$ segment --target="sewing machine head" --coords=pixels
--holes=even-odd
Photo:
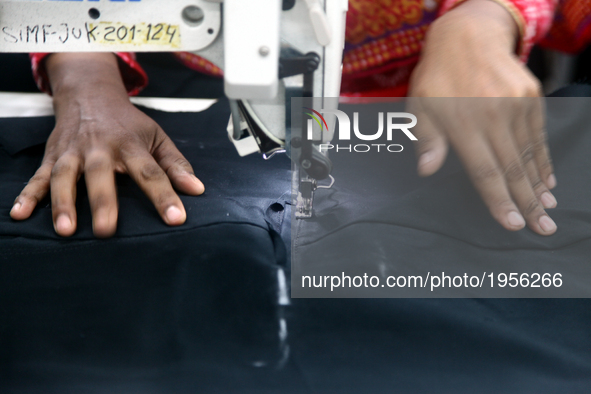
[[[98,52],[147,52],[184,51],[193,52],[214,63],[224,71],[225,92],[230,101],[232,115],[228,127],[228,136],[241,156],[259,152],[266,158],[285,150],[296,166],[294,184],[298,199],[296,217],[311,217],[312,201],[316,181],[330,176],[330,160],[319,151],[319,145],[333,139],[329,132],[321,132],[321,137],[311,140],[299,130],[291,130],[291,97],[306,97],[320,101],[320,107],[326,107],[323,97],[338,97],[339,93],[347,0],[165,0],[85,0],[12,0],[0,0],[0,52]]]

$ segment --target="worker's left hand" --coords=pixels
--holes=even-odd
[[[10,214],[13,219],[22,220],[27,219],[41,200],[50,192],[54,227],[60,236],[71,236],[77,229],[76,195],[78,180],[84,175],[92,214],[94,234],[99,237],[108,237],[114,234],[117,226],[118,212],[115,173],[127,173],[140,187],[152,202],[165,223],[172,226],[184,224],[187,213],[175,189],[192,196],[204,193],[204,185],[195,177],[192,167],[157,123],[130,103],[122,81],[115,55],[108,53],[60,53],[50,55],[46,63],[52,88],[56,118],[56,125],[47,142],[44,157],[40,167],[16,199]]]

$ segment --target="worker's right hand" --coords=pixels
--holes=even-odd
[[[173,188],[190,195],[198,195],[204,193],[204,186],[195,176],[191,166],[160,127],[150,118],[131,104],[123,84],[115,55],[108,53],[61,53],[48,56],[46,65],[53,93],[56,125],[47,142],[44,157],[40,167],[17,198],[10,213],[12,218],[18,220],[27,219],[41,200],[50,192],[53,221],[55,230],[60,236],[71,236],[76,231],[77,215],[75,207],[77,182],[84,174],[92,213],[94,235],[98,237],[110,237],[116,232],[118,213],[115,179],[115,173],[126,173],[131,176],[153,203],[165,223],[172,226],[183,224],[186,219],[186,212],[180,199]]]
[[[431,26],[426,39],[421,60],[412,75],[409,95],[416,97],[410,99],[411,111],[418,116],[418,124],[414,129],[417,137],[418,173],[425,177],[436,172],[444,162],[449,146],[453,147],[476,188],[495,219],[508,230],[520,230],[526,225],[540,235],[552,235],[558,228],[545,209],[553,208],[558,204],[551,191],[556,184],[546,139],[544,107],[539,83],[515,55],[515,44],[519,36],[517,26],[510,13],[494,1],[482,0],[468,0],[439,19]]]

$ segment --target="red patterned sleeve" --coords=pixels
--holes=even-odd
[[[174,52],[174,56],[183,64],[187,67],[194,70],[207,75],[218,77],[223,77],[223,71],[217,66],[211,62],[199,56],[189,52]]]
[[[584,49],[591,41],[591,0],[560,0],[551,30],[540,44],[546,47],[571,53],[577,53]]]
[[[533,45],[541,41],[548,32],[552,23],[555,8],[558,0],[491,0],[504,7],[512,16],[515,20],[519,28],[520,38],[517,53],[522,61],[526,61]],[[441,15],[467,0],[444,0],[440,11]]]
[[[148,79],[145,72],[136,60],[135,54],[126,52],[116,53],[118,58],[120,71],[126,89],[130,97],[137,94],[148,84]],[[44,60],[50,53],[31,53],[30,56],[34,78],[40,90],[51,95],[51,90],[48,77],[46,72]]]

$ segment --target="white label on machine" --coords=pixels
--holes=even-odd
[[[195,51],[205,48],[215,40],[221,28],[220,4],[203,0],[13,0],[0,0],[0,52],[57,52],[80,51]]]

